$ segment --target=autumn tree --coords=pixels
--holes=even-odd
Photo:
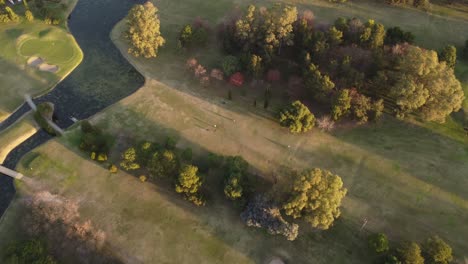
[[[201,179],[197,173],[199,169],[195,166],[191,165],[185,165],[181,168],[177,182],[175,187],[176,193],[182,193],[187,200],[192,202],[198,206],[204,205],[204,202],[199,193],[199,189],[202,185]]]
[[[335,85],[328,75],[323,75],[315,64],[311,63],[307,68],[304,74],[304,82],[306,87],[312,94],[315,99],[324,103],[327,99],[327,97],[331,92],[335,86]]]
[[[136,4],[129,12],[127,19],[128,30],[126,32],[126,37],[129,39],[130,43],[129,53],[137,57],[141,56],[148,58],[157,57],[158,49],[166,43],[160,32],[160,22],[157,15],[158,9],[154,6],[152,2],[148,1],[143,5]]]
[[[151,177],[156,178],[171,178],[176,176],[179,166],[179,162],[176,155],[173,151],[169,150],[165,150],[154,153],[148,163],[147,167]]]
[[[431,264],[447,264],[453,260],[452,252],[452,248],[443,240],[439,236],[435,236],[428,239],[423,245],[423,250],[426,260]]]
[[[338,91],[333,100],[331,113],[334,120],[337,120],[344,116],[348,114],[351,107],[351,99],[349,91],[349,89],[343,89],[339,91]]]
[[[140,164],[136,163],[137,157],[136,151],[134,147],[129,147],[122,155],[122,161],[120,162],[120,166],[126,170],[128,171],[132,170],[136,170],[140,168]]]
[[[288,127],[291,133],[297,133],[306,132],[313,128],[315,124],[315,117],[306,106],[299,101],[295,101],[288,107],[282,110],[280,113],[279,119],[281,126]]]
[[[363,29],[362,27],[362,32],[360,36],[360,41],[363,46],[371,49],[375,49],[383,46],[386,32],[384,27],[381,23],[377,23],[373,20],[368,20],[364,25]]]
[[[457,56],[457,52],[456,48],[452,45],[449,45],[442,49],[438,55],[439,59],[439,61],[445,61],[448,66],[452,68],[454,68],[456,63]]]
[[[421,250],[418,244],[414,242],[406,242],[396,251],[398,251],[399,259],[400,260],[402,264],[424,264],[424,259],[421,254]]]
[[[339,30],[334,26],[333,26],[329,28],[327,32],[327,41],[332,47],[340,45],[343,41],[343,32]]]
[[[250,58],[247,69],[248,69],[249,72],[254,79],[260,79],[262,76],[264,68],[263,69],[263,65],[262,58],[259,56],[254,54],[250,56]]]
[[[340,207],[342,199],[345,197],[347,190],[343,187],[343,183],[340,177],[328,171],[315,168],[316,169],[306,170],[299,174],[294,182],[290,197],[287,203],[284,204],[283,208],[286,214],[295,218],[303,218],[316,228],[327,230],[340,215]]]

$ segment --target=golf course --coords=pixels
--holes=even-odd
[[[0,262],[12,243],[29,239],[30,235],[20,223],[29,215],[28,201],[42,190],[77,204],[78,217],[104,234],[105,242],[98,252],[124,263],[385,263],[370,253],[368,237],[379,232],[387,236],[391,249],[409,240],[423,245],[428,237],[438,236],[448,243],[453,251],[453,263],[468,263],[468,137],[464,129],[468,123],[468,99],[465,95],[460,111],[449,115],[444,123],[423,120],[415,114],[401,120],[386,112],[380,120],[360,124],[350,121],[338,122],[333,130],[327,131],[315,127],[306,133],[292,133],[278,124],[278,113],[290,100],[282,98],[284,82],[267,87],[273,98],[265,104],[264,91],[247,83],[241,88],[226,82],[213,82],[208,86],[201,85],[187,70],[187,61],[193,57],[207,68],[220,68],[220,58],[225,56],[215,29],[232,13],[242,13],[250,5],[269,6],[279,1],[218,0],[214,1],[184,0],[154,0],[165,42],[154,59],[130,54],[127,19],[123,16],[134,3],[130,1],[119,7],[109,0],[98,3],[87,0],[79,0],[70,21],[73,35],[62,27],[29,21],[0,27],[0,122],[23,103],[25,94],[40,96],[52,91],[57,108],[58,124],[66,129],[65,135],[47,141],[48,137],[33,137],[27,141],[39,129],[29,112],[0,133],[0,164],[13,151],[17,171],[27,176],[28,182],[14,181],[16,194],[0,220]],[[255,188],[271,195],[284,196],[295,182],[295,173],[312,168],[321,168],[340,176],[347,191],[341,205],[341,214],[328,230],[318,230],[299,218],[300,233],[293,242],[263,229],[247,227],[240,217],[242,206],[229,200],[216,184],[223,182],[224,166],[202,172],[208,194],[205,206],[196,207],[175,191],[173,182],[162,179],[145,180],[149,169],[125,170],[122,164],[127,149],[140,142],[154,142],[162,146],[168,145],[169,138],[174,141],[172,148],[174,152],[190,149],[190,160],[198,161],[210,156],[241,156],[248,164],[249,174],[257,177]],[[283,0],[299,9],[312,11],[314,24],[323,26],[333,24],[338,17],[372,19],[388,28],[396,26],[415,35],[414,44],[426,49],[440,50],[447,45],[463,46],[468,37],[468,9],[463,4],[451,6],[434,3],[432,11],[361,0],[338,3],[310,0]],[[211,29],[206,46],[181,51],[179,35],[184,25],[202,20]],[[84,122],[73,124],[68,120],[70,116],[89,120],[92,130],[101,132],[110,143],[104,160],[95,159],[98,150],[83,150]],[[54,245],[57,233],[50,236],[44,235],[48,249],[62,263],[102,263],[69,250],[66,245]],[[453,71],[466,96],[468,90],[468,61],[458,57]],[[25,140],[36,147],[14,149]],[[96,21],[102,22],[94,31],[90,26]],[[314,105],[311,109],[320,113],[323,108]],[[120,167],[115,171],[110,170],[114,164]]]

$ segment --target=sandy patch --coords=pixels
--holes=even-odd
[[[43,59],[39,57],[33,56],[34,57],[30,57],[27,61],[28,66],[34,67],[38,67],[39,65],[43,63]]]
[[[44,71],[46,71],[54,73],[58,71],[58,66],[54,65],[52,65],[45,63],[43,63],[39,65],[39,70]]]
[[[34,56],[31,56],[27,61],[28,66],[37,68],[41,71],[46,71],[54,73],[58,71],[58,66],[49,64],[44,62],[44,61],[42,58]]]

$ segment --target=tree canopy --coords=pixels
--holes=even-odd
[[[400,260],[402,264],[424,264],[424,259],[421,254],[421,250],[418,244],[414,242],[408,242],[403,244],[401,248],[398,249],[399,260]]]
[[[127,19],[128,30],[126,31],[126,35],[130,42],[130,47],[128,51],[131,54],[137,57],[141,56],[148,58],[157,57],[159,47],[163,46],[165,43],[165,39],[161,36],[160,29],[160,22],[157,15],[158,9],[154,6],[152,2],[148,1],[143,5],[136,4],[129,12]]]
[[[181,168],[177,182],[175,188],[176,192],[184,194],[185,198],[190,201],[199,206],[204,205],[204,201],[201,198],[199,194],[199,189],[202,185],[201,179],[197,173],[199,169],[195,166],[191,165],[185,165]]]
[[[423,244],[423,248],[424,254],[428,263],[435,264],[448,264],[453,259],[452,252],[452,248],[443,240],[439,236],[435,236],[430,238]]]
[[[281,125],[289,128],[290,132],[297,133],[306,132],[313,128],[315,124],[315,117],[306,106],[299,101],[295,101],[288,107],[280,112],[279,120]]]
[[[316,228],[327,230],[340,215],[340,205],[347,192],[340,177],[322,169],[314,168],[316,169],[307,170],[300,173],[294,183],[290,198],[287,203],[284,204],[283,208],[286,214],[296,218],[303,218]]]

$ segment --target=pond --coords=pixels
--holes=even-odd
[[[69,24],[70,29],[84,53],[84,58],[81,64],[63,81],[49,93],[33,100],[37,103],[48,101],[55,104],[57,123],[61,128],[66,128],[74,123],[70,118],[85,119],[91,116],[110,105],[133,93],[144,84],[144,77],[135,70],[120,53],[111,41],[109,36],[113,26],[125,16],[130,8],[135,4],[144,2],[140,0],[122,0],[118,1],[108,0],[79,0],[70,17]],[[21,158],[28,152],[52,138],[53,137],[41,130],[10,153],[4,162],[4,166],[13,169]],[[15,191],[12,179],[0,173],[0,216],[2,215],[13,198]],[[27,105],[24,105],[0,125],[0,130],[5,128],[30,109]]]

